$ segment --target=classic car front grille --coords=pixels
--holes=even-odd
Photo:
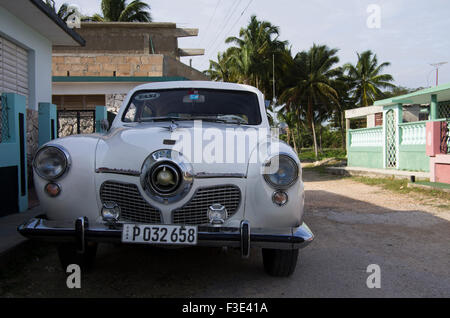
[[[142,223],[156,224],[161,223],[161,212],[147,203],[142,197],[138,188],[135,184],[122,183],[110,181],[107,181],[101,185],[100,196],[102,203],[112,201],[118,204],[121,209],[121,216],[120,220]]]
[[[209,207],[214,204],[220,204],[226,207],[228,213],[228,217],[234,215],[239,207],[241,199],[241,193],[239,187],[232,185],[227,185],[223,186],[217,186],[198,189],[191,200],[184,206],[179,209],[174,210],[172,214],[173,222],[175,224],[181,224],[196,225],[209,223],[207,212]]]

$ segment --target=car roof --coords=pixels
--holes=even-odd
[[[219,89],[233,90],[248,91],[253,92],[257,94],[262,94],[258,89],[252,86],[241,84],[223,82],[205,81],[168,81],[166,82],[162,82],[148,83],[140,85],[136,87],[132,90],[132,94],[133,93],[140,90],[161,89],[189,88],[196,88]]]

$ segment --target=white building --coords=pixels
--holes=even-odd
[[[0,0],[0,94],[7,93],[13,93],[25,96],[26,102],[26,151],[29,166],[38,146],[38,111],[39,103],[52,103],[52,48],[56,46],[85,46],[85,40],[73,30],[69,28],[63,20],[59,18],[55,12],[41,0]],[[1,148],[0,167],[7,168],[7,157],[17,157],[13,150],[4,150],[9,148],[5,147]],[[0,105],[0,118],[4,117],[6,110]],[[0,138],[0,146],[2,146],[2,138]],[[6,120],[2,124],[7,125]],[[2,171],[0,171],[0,177],[2,177]]]

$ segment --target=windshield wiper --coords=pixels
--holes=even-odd
[[[169,117],[150,117],[142,119],[140,119],[136,122],[147,122],[168,121],[172,121],[170,122],[179,121],[192,121],[199,120],[207,122],[216,122],[223,123],[238,124],[238,125],[242,124],[241,122],[237,121],[232,121],[224,119],[207,117],[193,117],[189,118],[185,117],[173,117],[167,116]]]
[[[148,117],[143,119],[141,118],[137,121],[140,122],[148,122],[165,121],[175,121],[186,120],[190,120],[190,119],[178,117],[172,117],[168,116],[170,117]]]
[[[235,124],[240,125],[245,123],[243,122],[244,121],[224,119],[220,118],[202,117],[194,117],[190,120],[200,120],[210,122],[217,122],[231,124]]]
[[[225,123],[228,121],[221,119],[217,118],[205,117],[194,117],[190,119],[193,120],[199,120],[207,122],[218,122]]]

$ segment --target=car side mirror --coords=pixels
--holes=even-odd
[[[100,127],[103,132],[107,132],[109,130],[110,126],[109,121],[106,119],[102,119],[100,123]]]
[[[289,129],[289,126],[286,124],[288,123],[282,122],[279,124],[280,134],[286,134],[288,129]]]

